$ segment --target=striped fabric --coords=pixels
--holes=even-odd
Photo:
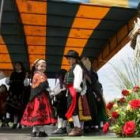
[[[95,4],[108,6],[112,6],[123,7],[136,8],[138,4],[140,1],[138,0],[61,0],[64,1],[71,2],[84,3]]]
[[[6,0],[4,4],[4,10],[2,18],[2,27],[0,39],[0,69],[4,71],[8,75],[13,69],[13,64],[18,61],[24,62],[26,69],[30,69],[32,64],[36,58],[42,58],[46,59],[47,63],[47,69],[48,77],[52,78],[55,77],[55,73],[62,68],[67,69],[69,68],[68,62],[63,56],[68,50],[72,49],[77,51],[81,56],[85,56],[89,57],[92,61],[96,69],[98,69],[105,63],[123,47],[128,41],[128,34],[132,28],[133,22],[136,15],[136,9],[123,7],[136,7],[136,0],[135,2],[124,0],[116,0],[116,3],[112,0],[82,0],[79,2],[69,1],[65,2],[64,0],[57,1],[49,0],[15,0],[13,3],[13,0]],[[86,3],[94,3],[92,4],[84,4]]]

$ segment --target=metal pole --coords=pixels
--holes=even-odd
[[[1,0],[0,13],[0,36],[1,34],[1,29],[2,21],[2,17],[4,5],[4,0]]]

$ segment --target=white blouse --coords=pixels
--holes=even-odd
[[[75,88],[77,92],[81,92],[82,88],[80,86],[83,80],[83,71],[80,65],[76,65],[73,71],[74,75],[74,84],[73,82],[74,90]]]
[[[63,88],[60,87],[60,83],[58,83],[53,89],[51,95],[56,95],[60,93],[62,91],[66,90],[66,89],[63,85]]]

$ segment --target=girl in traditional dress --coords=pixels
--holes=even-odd
[[[33,128],[31,135],[33,137],[45,137],[49,136],[45,133],[44,125],[47,125],[56,123],[56,121],[53,110],[50,100],[49,92],[49,87],[46,75],[45,76],[46,66],[46,61],[42,59],[37,59],[34,63],[34,64],[32,68],[33,74],[31,90],[30,100],[24,112],[21,122],[22,125],[30,126],[34,127]]]

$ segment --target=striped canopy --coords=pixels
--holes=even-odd
[[[70,50],[75,50],[82,56],[88,57],[92,60],[94,68],[98,69],[105,63],[125,45],[129,41],[128,34],[132,28],[133,22],[135,18],[137,13],[135,9],[139,1],[131,2],[134,0],[115,0],[104,0],[104,2],[100,2],[103,0],[76,0],[80,2],[75,2],[71,0],[66,1],[66,0],[57,1],[47,0],[4,0],[4,5],[2,14],[1,25],[0,48],[0,70],[3,70],[7,75],[10,74],[13,69],[14,63],[19,62],[23,62],[26,69],[30,69],[34,61],[38,58],[42,58],[46,59],[47,63],[47,69],[48,77],[52,78],[55,77],[56,72],[62,68],[67,69],[69,68],[69,66],[66,58],[62,57]],[[0,0],[0,4],[2,4],[2,0]]]
[[[93,4],[91,3],[95,4],[109,6],[114,6],[123,7],[136,8],[138,4],[140,1],[138,0],[62,0],[60,1],[73,2],[88,3]]]

